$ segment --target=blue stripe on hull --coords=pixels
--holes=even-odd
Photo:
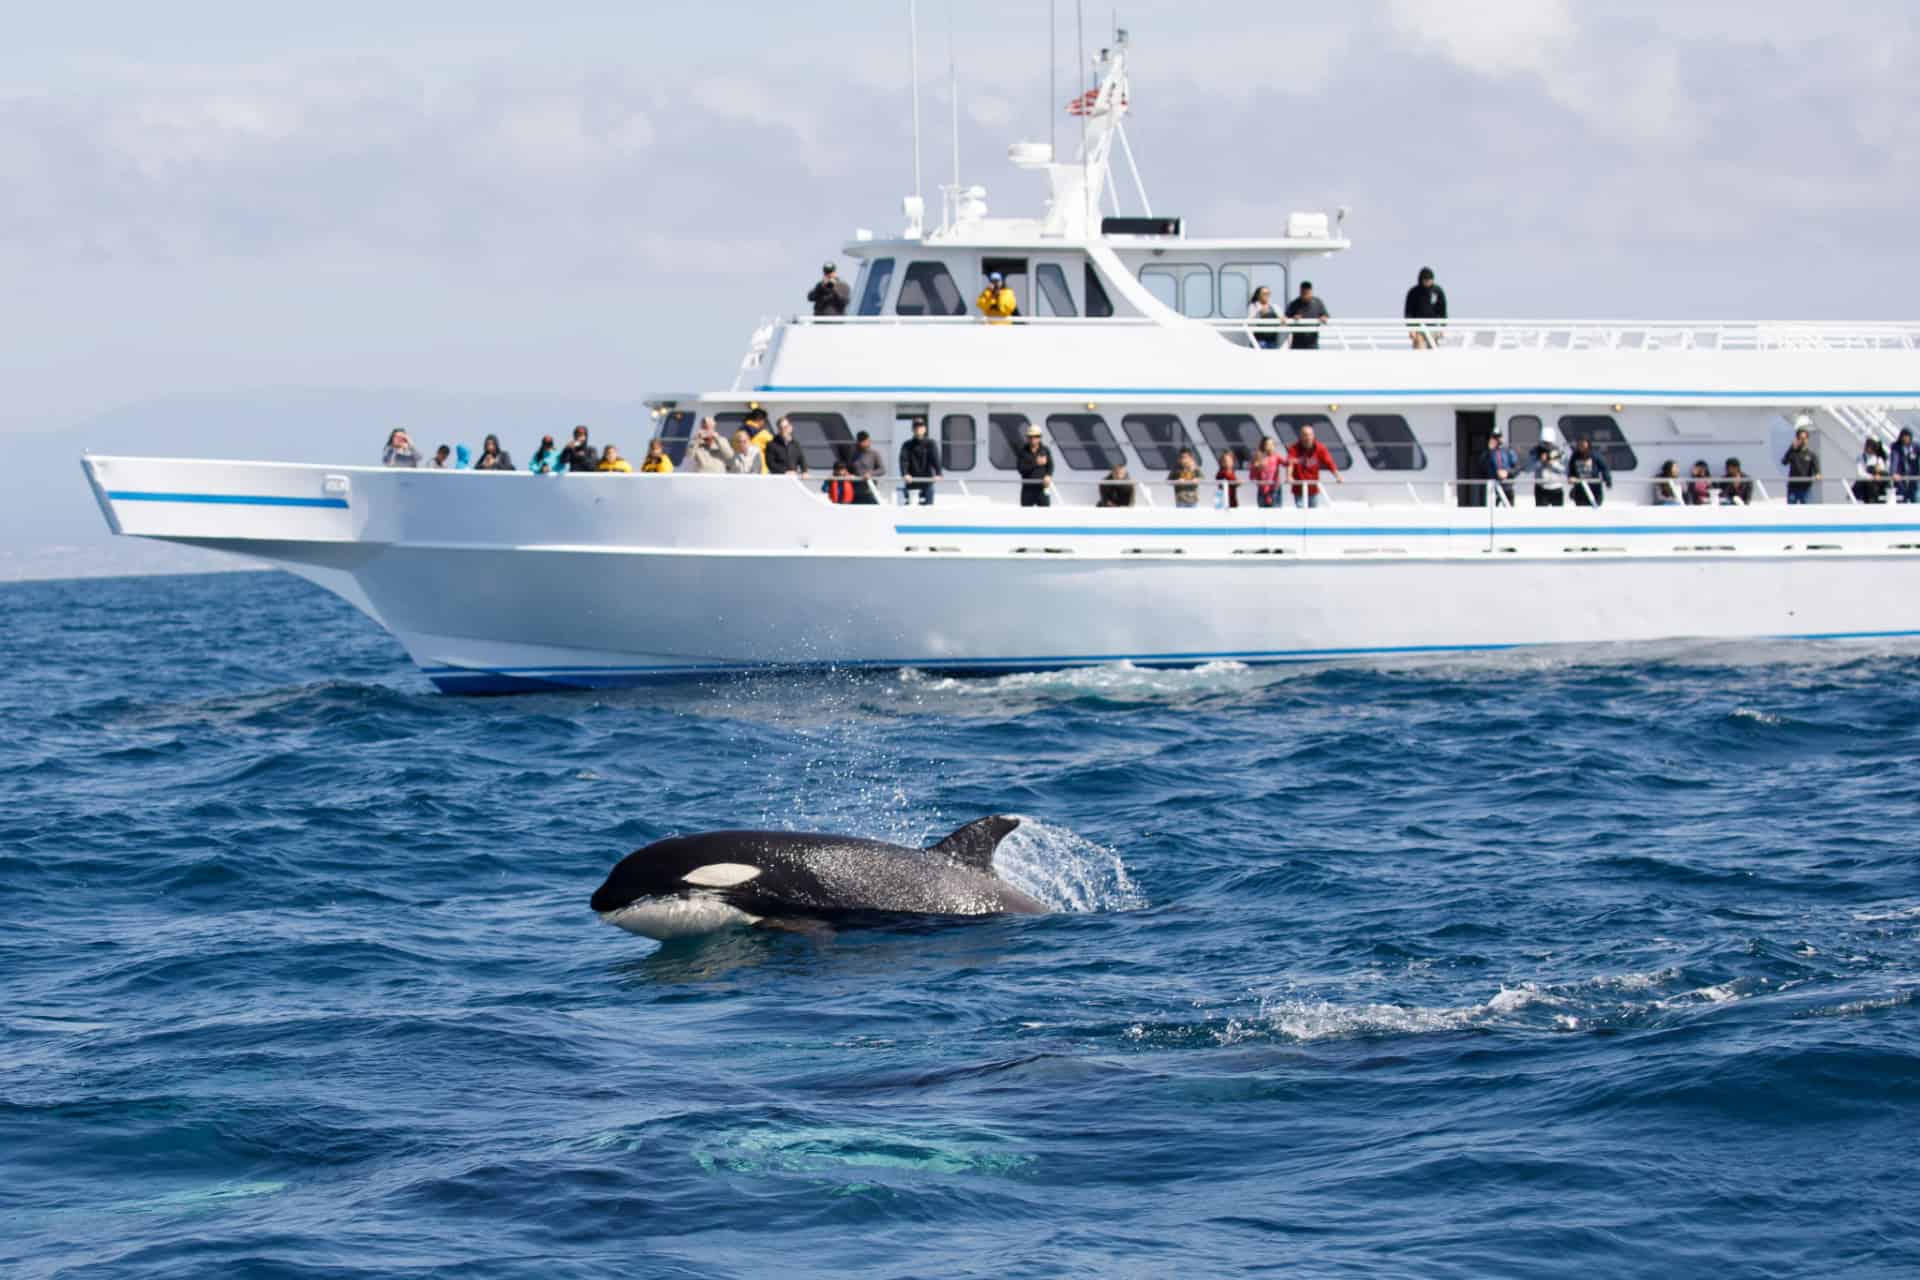
[[[113,501],[308,508],[349,509],[349,503],[345,498],[331,497],[311,498],[268,495],[203,494],[142,491],[108,491],[106,496]]]
[[[421,669],[442,692],[457,694],[493,694],[634,687],[668,681],[777,672],[914,669],[945,676],[989,676],[1020,672],[1076,669],[1126,663],[1149,669],[1192,668],[1212,662],[1236,662],[1255,667],[1348,659],[1503,652],[1530,646],[1525,642],[1496,644],[1429,645],[1277,651],[1133,655],[1039,656],[1002,659],[907,660],[854,660],[819,663],[755,663],[578,667],[516,667],[489,669],[438,667]],[[1920,630],[1814,633],[1752,638],[1767,641],[1854,641],[1920,638]]]

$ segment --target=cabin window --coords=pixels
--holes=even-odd
[[[1142,283],[1155,298],[1170,309],[1177,311],[1179,303],[1179,276],[1170,268],[1149,266],[1141,269],[1139,276]]]
[[[1142,465],[1150,470],[1167,471],[1174,470],[1180,450],[1193,448],[1193,443],[1180,418],[1172,414],[1146,413],[1125,415],[1122,419],[1122,430],[1139,455]]]
[[[894,273],[895,260],[889,257],[874,260],[862,274],[866,277],[857,314],[862,316],[879,316]]]
[[[1038,314],[1062,317],[1073,317],[1078,315],[1064,271],[1057,263],[1041,263],[1036,270],[1036,282],[1038,286]]]
[[[747,415],[743,412],[713,414],[718,436],[731,443],[734,432],[745,426]]]
[[[677,466],[682,464],[687,446],[696,420],[695,412],[688,410],[675,410],[666,414],[655,436],[662,442],[664,454]]]
[[[1124,456],[1103,417],[1093,414],[1051,414],[1045,422],[1060,454],[1071,469],[1087,471],[1094,470],[1105,471],[1124,462]]]
[[[1254,293],[1262,286],[1271,290],[1271,302],[1277,311],[1284,311],[1288,301],[1287,273],[1284,265],[1276,262],[1227,264],[1221,268],[1219,274],[1219,314],[1224,317],[1243,317],[1248,314]]]
[[[1583,436],[1590,439],[1596,452],[1600,454],[1609,469],[1615,472],[1630,472],[1637,468],[1638,462],[1636,454],[1613,417],[1602,415],[1569,415],[1560,418],[1558,424],[1560,432],[1569,449]]]
[[[850,456],[853,437],[844,417],[837,413],[792,412],[784,416],[792,423],[796,442],[800,444],[808,470],[830,473],[834,464]]]
[[[1530,459],[1534,451],[1542,442],[1543,424],[1540,417],[1532,415],[1516,415],[1509,418],[1506,444],[1522,459]]]
[[[1419,471],[1427,468],[1427,457],[1406,419],[1398,415],[1370,415],[1354,414],[1348,418],[1349,429],[1371,468],[1377,471]]]
[[[1250,415],[1238,414],[1199,415],[1197,425],[1203,438],[1217,456],[1229,448],[1235,449],[1243,462],[1250,461],[1256,454],[1262,435],[1257,420]]]
[[[990,461],[995,468],[1002,470],[1013,470],[1017,468],[1017,458],[1025,443],[1025,433],[1031,421],[1024,415],[1017,413],[991,413],[989,417],[989,449]]]
[[[977,448],[976,424],[972,415],[945,415],[941,422],[941,465],[943,471],[967,471],[975,467]]]
[[[895,314],[914,316],[961,316],[966,314],[965,300],[947,268],[943,263],[919,261],[910,264],[905,273],[895,308]]]
[[[1184,268],[1181,273],[1180,304],[1181,313],[1188,318],[1209,318],[1215,315],[1214,277],[1210,268],[1202,266]]]
[[[1284,450],[1298,441],[1300,427],[1311,426],[1315,431],[1317,440],[1326,446],[1336,468],[1343,472],[1352,468],[1352,456],[1339,431],[1330,418],[1317,414],[1275,415],[1273,422],[1276,437]]]
[[[1085,300],[1085,313],[1088,318],[1111,318],[1114,314],[1113,305],[1092,263],[1088,261],[1084,268]]]

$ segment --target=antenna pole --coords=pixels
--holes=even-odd
[[[1047,113],[1049,129],[1049,163],[1057,163],[1057,132],[1056,113],[1058,109],[1057,86],[1057,0],[1049,0],[1049,71]]]
[[[953,0],[948,1],[949,68],[954,199],[958,200],[960,181],[959,113],[953,13]]]
[[[914,193],[917,200],[922,195],[921,161],[920,102],[918,84],[917,0],[909,0],[911,76],[912,98]]]
[[[1083,201],[1083,233],[1088,239],[1092,239],[1092,207],[1091,203],[1087,140],[1088,109],[1085,100],[1084,78],[1088,72],[1085,57],[1083,0],[1075,0],[1078,52],[1080,67],[1077,77],[1082,83],[1077,92],[1081,102],[1080,118]]]

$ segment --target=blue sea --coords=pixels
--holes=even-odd
[[[281,574],[240,574],[3,585],[0,595],[0,1272],[12,1277],[1133,1276],[1914,1276],[1920,1267],[1920,648],[1835,645],[1641,648],[1286,669],[1102,670],[963,681],[909,673],[759,677],[637,691],[462,699],[436,694],[386,635],[337,600]],[[996,811],[1025,816],[998,865],[1054,914],[803,934],[738,931],[661,947],[597,921],[587,897],[621,855],[667,834],[743,825],[823,829],[923,844]]]

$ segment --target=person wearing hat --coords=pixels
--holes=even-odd
[[[1483,477],[1488,483],[1483,491],[1484,495],[1479,505],[1492,503],[1492,492],[1495,484],[1503,494],[1506,506],[1514,506],[1514,489],[1513,478],[1518,469],[1518,459],[1514,451],[1505,444],[1501,431],[1496,427],[1490,435],[1487,451],[1482,462]]]
[[[1444,321],[1449,313],[1445,291],[1436,282],[1432,268],[1422,267],[1416,285],[1409,289],[1405,301],[1404,315],[1406,319],[1420,321]],[[1431,324],[1421,324],[1409,328],[1413,349],[1432,349],[1437,339],[1437,330],[1443,326]]]
[[[1534,497],[1536,507],[1563,507],[1565,503],[1565,470],[1558,445],[1543,439],[1532,451],[1535,484]]]
[[[850,287],[836,275],[836,264],[827,261],[822,268],[822,277],[810,291],[806,298],[812,305],[814,317],[844,317],[850,300]]]
[[[977,298],[977,306],[989,323],[1006,324],[1011,322],[1011,318],[1019,314],[1016,299],[1012,290],[1006,286],[1002,273],[996,271],[988,274],[986,286]]]
[[[1017,457],[1017,466],[1021,481],[1021,507],[1049,507],[1051,503],[1053,464],[1050,454],[1045,446],[1041,426],[1030,423],[1025,430],[1025,443]]]

